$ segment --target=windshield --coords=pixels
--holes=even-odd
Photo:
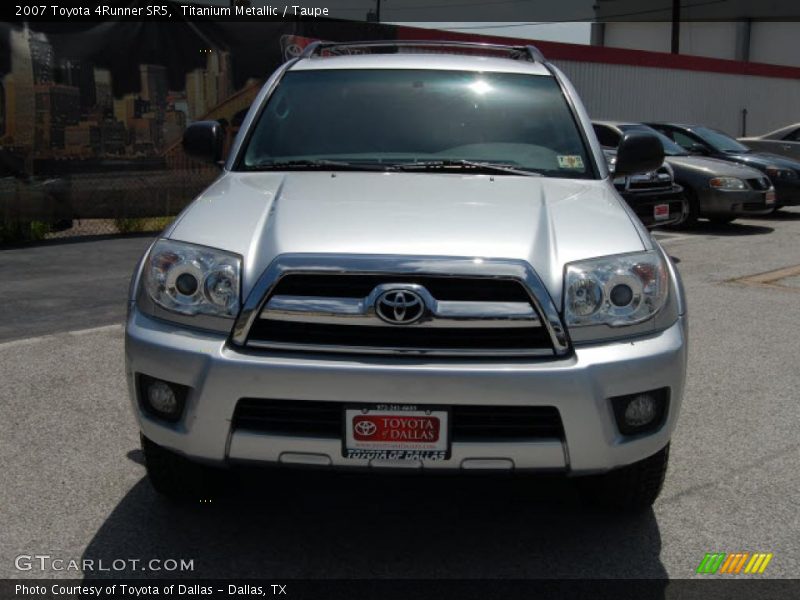
[[[750,152],[750,149],[729,136],[719,131],[705,127],[693,127],[691,131],[696,135],[702,139],[716,150],[720,152],[735,154]]]
[[[641,131],[655,135],[661,141],[665,155],[672,156],[688,156],[688,152],[682,147],[660,132],[646,125],[640,124],[631,124],[629,125],[621,125],[620,129],[625,132],[632,131]]]
[[[240,166],[244,170],[323,165],[330,169],[381,166],[414,170],[416,163],[425,163],[428,168],[475,168],[475,163],[503,165],[510,169],[492,173],[512,175],[516,170],[556,177],[588,178],[593,176],[584,144],[567,102],[553,77],[518,74],[431,70],[334,69],[288,72],[263,110],[244,151]]]

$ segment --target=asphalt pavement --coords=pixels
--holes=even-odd
[[[123,323],[125,314],[125,301],[132,272],[136,263],[151,241],[151,236],[138,235],[124,238],[70,240],[0,250],[0,273],[2,277],[0,288],[0,342],[59,332],[85,329],[113,323]]]
[[[154,572],[126,566],[124,571],[86,572],[85,576],[280,577],[471,577],[692,578],[705,552],[772,552],[774,556],[764,577],[796,577],[800,569],[800,484],[798,426],[800,422],[800,289],[792,279],[767,283],[739,282],[742,277],[800,265],[800,208],[769,217],[658,235],[678,264],[687,288],[691,324],[689,379],[665,488],[653,510],[634,517],[615,516],[582,505],[572,482],[556,478],[369,477],[259,470],[245,474],[231,493],[189,506],[172,505],[157,497],[146,480],[123,378],[122,320],[129,272],[149,241],[145,238],[116,239],[0,251],[0,380],[1,530],[0,577],[83,577],[74,570],[19,571],[14,565],[17,556],[43,554],[67,560],[164,559],[193,560],[192,572]]]

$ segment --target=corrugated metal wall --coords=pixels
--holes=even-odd
[[[800,79],[790,79],[611,64],[556,60],[554,64],[564,71],[576,87],[592,118],[599,119],[641,121],[671,121],[704,124],[718,128],[735,136],[742,136],[742,109],[747,109],[747,135],[758,135],[792,123],[800,122]]]

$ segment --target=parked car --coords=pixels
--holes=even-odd
[[[721,131],[700,125],[683,125],[668,123],[645,123],[667,136],[692,154],[708,156],[742,164],[757,169],[769,177],[776,191],[776,201],[775,208],[800,204],[800,163],[774,154],[754,151]]]
[[[581,477],[590,499],[631,511],[651,505],[661,489],[685,384],[687,321],[683,288],[673,263],[615,191],[585,110],[570,82],[533,47],[398,41],[339,45],[316,43],[274,72],[253,104],[220,175],[147,250],[133,276],[125,336],[127,379],[150,480],[159,493],[196,498],[215,469],[243,463],[382,470],[559,472]],[[616,173],[620,176],[653,171],[664,162],[661,144],[653,135],[628,133],[617,150]],[[213,164],[220,160],[222,134],[217,122],[196,122],[186,129],[183,146],[189,155]],[[343,46],[372,52],[357,55],[323,56]]]
[[[604,121],[594,121],[594,130],[602,146],[611,149],[616,148],[625,133],[632,131],[648,132],[658,136],[665,151],[665,164],[671,167],[676,182],[682,186],[688,205],[684,221],[685,225],[694,225],[699,218],[707,218],[714,223],[729,223],[739,216],[770,213],[775,205],[775,191],[768,177],[759,171],[743,165],[713,158],[693,155],[662,134],[643,124],[635,123]]]
[[[0,198],[4,199],[4,213],[0,218],[0,243],[14,243],[41,239],[47,234],[72,228],[71,210],[69,200],[69,182],[61,178],[49,178],[33,176],[26,173],[9,169],[0,156]]]
[[[670,166],[664,162],[658,169],[647,173],[630,175],[613,179],[614,186],[645,226],[649,229],[660,226],[673,225],[682,222],[685,218],[688,206],[681,186],[675,183],[674,175]],[[609,170],[613,176],[617,159],[616,146],[612,148],[603,148],[603,152],[606,158]]]
[[[800,161],[800,122],[787,126],[760,136],[747,137],[739,138],[739,141],[751,149],[761,152],[768,152],[786,157],[796,161]]]

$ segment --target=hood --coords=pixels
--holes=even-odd
[[[287,253],[314,253],[445,256],[523,259],[533,266],[556,300],[560,301],[564,263],[586,258],[642,250],[645,244],[625,207],[607,181],[489,175],[338,172],[264,172],[258,173],[228,172],[214,183],[186,209],[168,234],[170,238],[232,251],[244,256],[243,291],[246,296],[259,276],[276,256]]]
[[[769,166],[774,166],[791,169],[800,172],[800,162],[775,154],[764,152],[753,152],[744,154],[731,154],[729,160],[759,168],[765,168]]]
[[[731,176],[746,179],[750,178],[763,177],[762,172],[743,164],[715,158],[690,155],[688,156],[666,156],[665,161],[669,163],[675,170],[679,178],[680,176],[680,171],[684,169],[707,174],[709,177],[718,176]]]

